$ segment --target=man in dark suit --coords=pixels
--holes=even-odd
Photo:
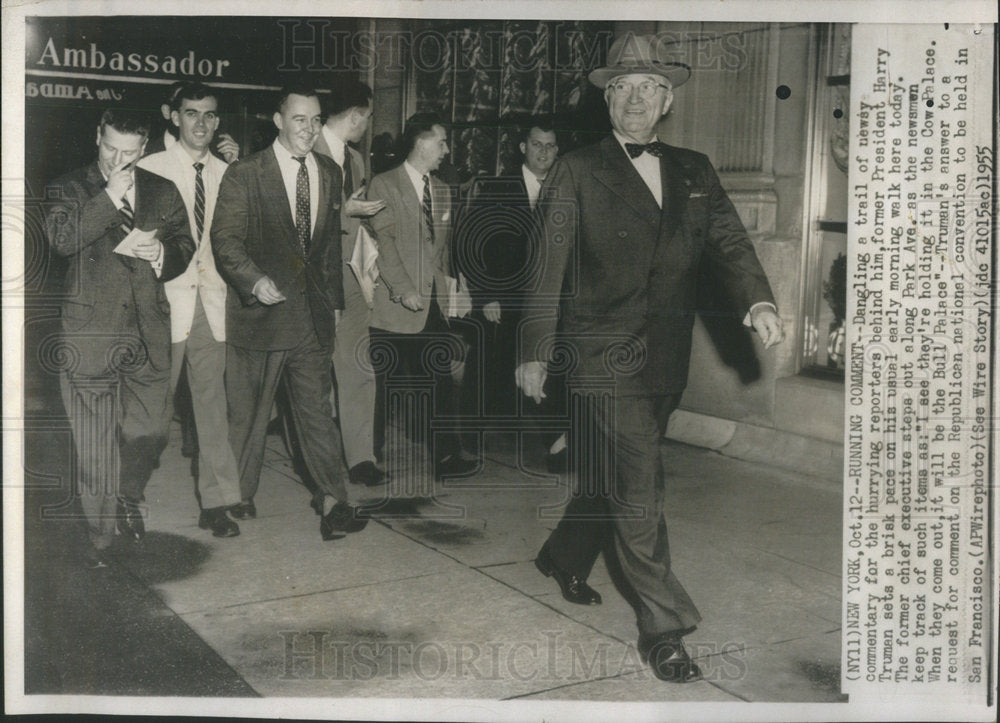
[[[369,361],[369,331],[371,312],[355,274],[348,265],[355,248],[362,219],[374,215],[384,207],[384,200],[365,200],[365,166],[360,154],[348,144],[360,141],[368,126],[372,113],[372,90],[356,80],[333,87],[326,102],[327,119],[315,143],[314,152],[332,158],[340,168],[344,179],[341,203],[342,267],[344,309],[337,323],[337,338],[333,355],[336,384],[337,410],[349,478],[353,483],[371,486],[385,483],[385,472],[376,466],[373,435],[375,396],[375,377]]]
[[[228,167],[221,184],[211,231],[217,269],[234,291],[227,296],[227,348],[226,382],[232,447],[239,466],[242,502],[229,512],[241,520],[257,516],[254,501],[265,450],[266,430],[278,383],[284,378],[302,453],[310,475],[324,493],[320,531],[324,541],[363,529],[368,520],[347,502],[330,403],[330,353],[334,341],[336,312],[343,307],[340,234],[341,170],[329,158],[311,153],[320,125],[320,104],[314,88],[303,86],[283,88],[273,120],[279,133],[273,145]]]
[[[759,333],[765,348],[781,341],[784,331],[766,278],[738,216],[706,156],[659,142],[653,129],[672,104],[673,89],[689,78],[688,66],[666,62],[667,50],[656,36],[628,36],[616,40],[609,52],[609,66],[592,71],[590,81],[604,90],[614,133],[597,144],[567,154],[554,166],[543,190],[542,211],[545,244],[539,285],[527,299],[532,317],[526,320],[517,372],[518,386],[535,401],[542,399],[547,359],[552,359],[557,310],[561,313],[559,336],[575,364],[570,377],[579,383],[570,458],[577,472],[579,488],[535,561],[540,571],[557,579],[567,600],[595,604],[601,599],[584,581],[608,537],[609,566],[637,615],[639,653],[660,679],[678,682],[697,680],[701,674],[681,642],[700,620],[699,613],[671,569],[664,512],[664,477],[659,458],[661,439],[687,380],[699,264],[708,263],[727,287],[745,320]],[[585,430],[593,430],[593,438],[582,439]]]
[[[367,198],[384,201],[386,206],[369,221],[378,241],[380,282],[375,291],[371,338],[373,360],[389,360],[375,365],[377,373],[375,431],[377,449],[385,444],[387,381],[413,380],[417,384],[433,381],[432,414],[435,418],[458,417],[458,400],[449,365],[460,360],[461,342],[448,327],[449,297],[451,200],[449,186],[431,175],[448,152],[447,134],[441,122],[432,114],[418,114],[408,119],[402,140],[406,156],[402,165],[373,178]],[[459,433],[427,433],[425,439],[438,478],[469,475],[478,467],[477,462],[463,458]],[[447,360],[428,352],[431,346],[439,344],[450,351]],[[419,436],[424,420],[407,420]]]
[[[454,267],[465,275],[474,305],[474,319],[481,338],[474,340],[480,384],[473,385],[482,395],[482,408],[495,415],[514,416],[517,412],[517,398],[509,393],[515,365],[516,334],[520,318],[524,292],[531,282],[531,266],[540,248],[534,211],[541,185],[556,158],[558,147],[552,120],[533,117],[521,132],[520,148],[524,162],[516,175],[474,178],[455,230]]]
[[[183,272],[196,249],[190,233],[186,209],[177,188],[170,181],[135,167],[148,137],[149,125],[141,118],[120,110],[105,110],[97,130],[97,162],[65,175],[52,184],[61,199],[46,211],[46,230],[54,252],[68,259],[66,298],[62,308],[62,357],[61,391],[73,432],[81,475],[79,493],[89,528],[91,547],[85,552],[88,563],[95,567],[105,566],[105,552],[112,542],[116,531],[138,543],[146,534],[140,505],[146,485],[165,445],[169,420],[170,350],[169,306],[162,284]]]

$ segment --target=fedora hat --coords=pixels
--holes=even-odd
[[[592,70],[588,76],[589,81],[597,87],[604,89],[613,78],[624,74],[639,73],[657,75],[667,79],[674,89],[688,80],[691,74],[690,67],[684,64],[667,60],[669,51],[662,39],[655,35],[638,35],[628,33],[615,39],[610,48],[608,55],[608,65]]]

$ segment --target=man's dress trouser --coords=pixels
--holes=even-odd
[[[559,567],[585,580],[603,546],[608,542],[606,560],[636,613],[639,635],[652,636],[692,629],[701,619],[696,607],[672,571],[664,512],[665,482],[659,448],[670,413],[676,408],[680,395],[637,397],[588,392],[571,392],[570,460],[577,473],[577,486],[562,519],[545,544]]]
[[[319,343],[315,333],[310,331],[295,348],[273,351],[246,349],[227,343],[226,382],[231,442],[240,473],[240,488],[242,499],[251,500],[257,492],[264,455],[267,427],[279,382],[284,377],[294,424],[305,464],[320,490],[340,501],[347,502],[347,493],[343,482],[342,463],[330,401],[332,382],[330,372],[331,349]]]

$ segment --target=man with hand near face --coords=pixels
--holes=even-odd
[[[62,308],[61,392],[73,432],[81,477],[79,491],[91,543],[84,555],[89,566],[103,567],[116,531],[133,542],[141,542],[145,535],[144,512],[140,507],[145,487],[165,445],[169,421],[170,355],[169,304],[162,284],[186,270],[194,251],[187,213],[177,188],[170,181],[134,166],[141,156],[150,130],[145,120],[127,112],[111,108],[103,113],[97,132],[97,162],[65,175],[51,185],[62,199],[46,209],[47,236],[55,253],[68,258],[66,298]]]
[[[186,368],[198,437],[197,489],[201,508],[198,526],[211,530],[215,537],[232,537],[239,534],[239,525],[227,516],[226,509],[241,502],[237,465],[230,446],[224,378],[226,358],[225,331],[226,284],[216,271],[210,232],[220,183],[228,165],[208,151],[219,124],[218,101],[215,91],[203,84],[186,84],[174,97],[171,118],[178,131],[178,141],[167,150],[144,157],[138,165],[174,182],[182,194],[197,247],[194,257],[183,274],[164,285],[170,303],[172,352],[171,389],[175,390],[182,370]],[[231,139],[222,141],[231,156],[238,155],[238,147]]]
[[[528,397],[541,401],[547,360],[559,355],[554,346],[565,343],[575,363],[571,375],[590,389],[577,391],[579,416],[571,421],[570,460],[579,484],[561,520],[540,551],[535,564],[544,575],[556,577],[565,598],[574,603],[599,604],[600,596],[586,584],[587,575],[606,540],[610,569],[619,571],[622,592],[635,611],[639,635],[637,649],[659,679],[675,682],[697,681],[702,675],[681,641],[700,621],[698,610],[672,571],[665,517],[665,484],[659,445],[686,383],[700,263],[708,263],[725,284],[746,323],[759,333],[764,350],[783,340],[784,333],[765,274],[737,214],[706,156],[659,142],[654,128],[673,103],[673,89],[689,79],[689,67],[669,61],[669,50],[659,37],[628,34],[611,44],[608,66],[591,71],[590,82],[603,89],[614,133],[600,142],[563,156],[549,173],[541,203],[544,243],[538,287],[530,293],[516,382]]]
[[[329,158],[311,152],[321,126],[320,104],[316,91],[308,85],[294,85],[281,90],[273,120],[279,132],[273,145],[230,166],[223,177],[211,232],[217,268],[232,289],[227,299],[226,336],[228,349],[226,379],[231,441],[240,471],[241,502],[230,512],[240,520],[256,517],[255,500],[265,450],[266,430],[278,383],[284,378],[303,460],[323,496],[320,530],[322,539],[331,540],[363,529],[369,520],[348,503],[330,403],[330,357],[334,341],[336,312],[343,308],[340,219],[342,180],[340,168]]]

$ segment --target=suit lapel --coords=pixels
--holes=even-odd
[[[310,246],[310,252],[321,244],[317,243],[323,236],[327,214],[326,210],[330,204],[338,206],[338,213],[342,199],[331,199],[332,181],[329,169],[316,158],[317,174],[319,181],[319,191],[317,201],[317,216],[313,229]]]
[[[649,189],[630,161],[614,136],[609,136],[601,141],[601,165],[592,170],[595,178],[617,196],[655,229],[660,227],[661,210]]]
[[[658,245],[669,243],[683,222],[689,193],[683,166],[673,152],[669,152],[660,157],[660,165],[663,205],[658,241]]]
[[[421,199],[418,198],[417,193],[404,166],[402,164],[398,167],[396,180],[401,195],[404,206],[407,212],[407,218],[413,219],[418,225],[422,222]]]
[[[301,256],[301,251],[297,239],[295,223],[290,207],[282,175],[273,148],[269,147],[266,153],[261,155],[261,174],[262,188],[267,190],[261,196],[261,201],[270,209],[269,214],[276,214],[289,231],[285,236],[287,244]]]

